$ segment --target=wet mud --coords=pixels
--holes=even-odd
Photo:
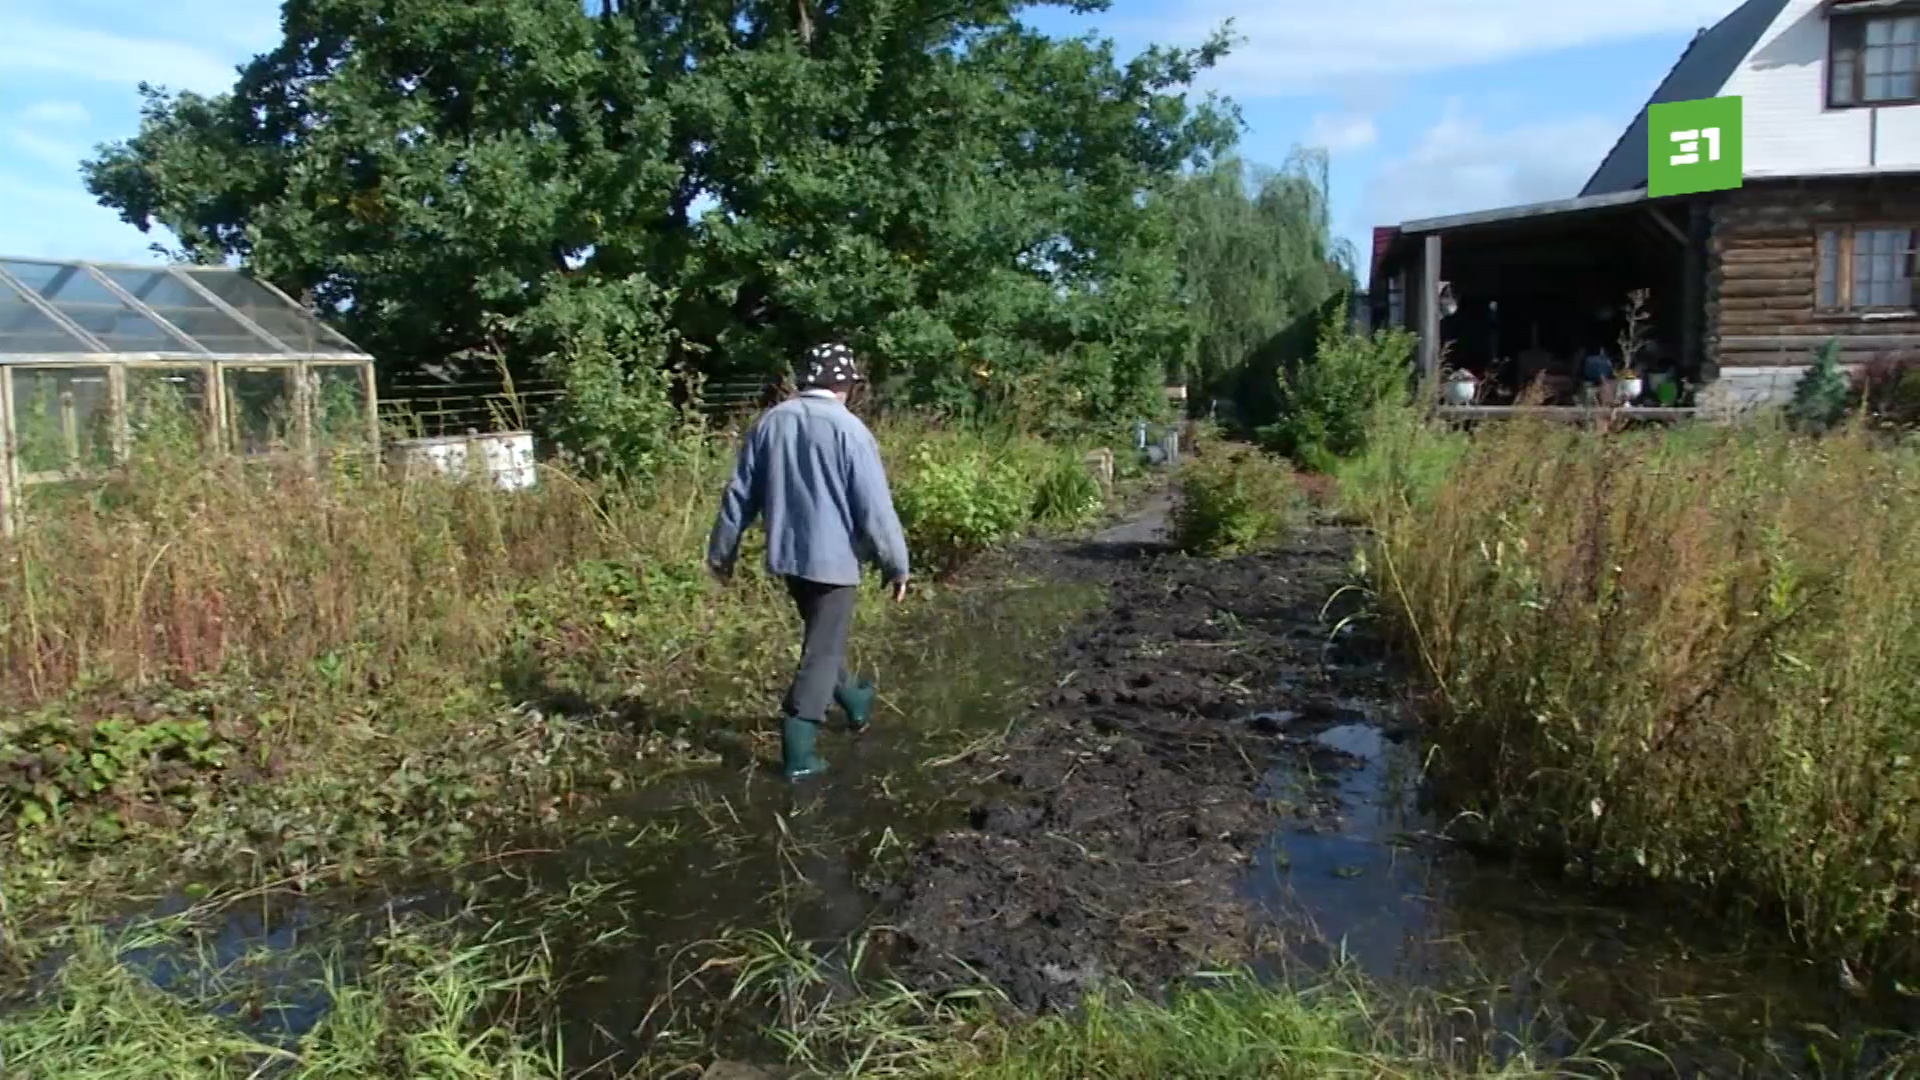
[[[1100,581],[1109,596],[1104,609],[1077,629],[1061,650],[1056,684],[999,751],[980,763],[991,781],[962,819],[921,849],[899,890],[897,965],[916,982],[933,989],[985,978],[1029,1011],[1068,1008],[1095,985],[1116,981],[1150,990],[1201,968],[1244,965],[1288,933],[1284,923],[1258,915],[1247,880],[1281,821],[1310,829],[1339,811],[1330,791],[1278,791],[1268,781],[1277,768],[1300,776],[1340,765],[1353,755],[1313,735],[1353,723],[1356,697],[1382,702],[1391,690],[1378,668],[1345,662],[1361,648],[1327,604],[1347,583],[1354,536],[1340,528],[1316,524],[1277,552],[1225,560],[1192,559],[1161,550],[1137,527],[1070,550],[1031,550],[1026,558],[1059,579]]]

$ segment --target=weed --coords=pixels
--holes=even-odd
[[[491,833],[550,826],[714,734],[689,730],[763,715],[792,657],[791,605],[750,552],[733,587],[713,583],[700,560],[730,448],[685,430],[642,471],[589,478],[547,465],[531,492],[390,476],[371,468],[308,472],[277,462],[197,459],[191,439],[150,441],[122,475],[88,490],[29,492],[29,525],[0,549],[0,872],[16,914],[73,891],[131,882],[150,871],[311,881],[365,875],[392,861],[439,866],[461,862]],[[908,468],[898,487],[928,492],[915,560],[954,562],[986,540],[1025,528],[1040,504],[1019,474],[1065,456],[1036,440],[877,424],[886,451],[933,447],[930,477]],[[859,632],[884,635],[896,608],[874,604]]]
[[[1289,468],[1279,461],[1257,451],[1242,449],[1196,456],[1182,465],[1178,476],[1179,496],[1173,522],[1176,545],[1186,552],[1211,556],[1240,554],[1279,541],[1294,515],[1299,496]]]
[[[1280,373],[1279,419],[1260,434],[1268,446],[1311,472],[1332,472],[1339,460],[1355,456],[1365,449],[1370,414],[1378,403],[1405,400],[1411,373],[1412,336],[1403,330],[1380,330],[1368,337],[1350,329],[1344,304],[1331,311],[1321,328],[1314,357]]]
[[[1920,456],[1853,429],[1814,442],[1767,423],[1656,434],[1598,433],[1518,421],[1485,428],[1415,511],[1403,487],[1369,504],[1382,541],[1371,560],[1386,598],[1436,686],[1430,720],[1439,792],[1492,839],[1553,854],[1604,883],[1669,885],[1712,909],[1780,920],[1810,949],[1910,964],[1920,901],[1912,854],[1920,848],[1920,772],[1920,693],[1912,678],[1920,645]]]
[[[961,447],[927,440],[911,451],[894,487],[897,508],[910,545],[918,560],[935,573],[951,571],[967,558],[1015,536],[1028,523],[1034,505],[1032,485],[1018,463],[981,446]]]
[[[1036,485],[1031,518],[1042,525],[1057,528],[1074,528],[1083,526],[1098,518],[1105,508],[1106,499],[1100,482],[1078,456],[1062,454],[1049,463]]]

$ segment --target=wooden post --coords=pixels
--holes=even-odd
[[[17,441],[11,391],[11,369],[0,364],[0,537],[10,537],[15,534],[17,526],[17,496],[19,489],[19,477],[15,447]]]
[[[1420,280],[1421,284],[1417,293],[1419,318],[1419,354],[1422,377],[1437,386],[1440,354],[1440,311],[1439,298],[1441,271],[1442,242],[1439,233],[1428,233],[1424,238]]]
[[[380,446],[380,424],[378,416],[379,400],[376,375],[373,365],[369,362],[361,365],[360,371],[363,384],[369,443],[368,449],[376,466],[381,461]]]
[[[69,473],[79,473],[81,452],[79,437],[76,402],[72,388],[61,391],[59,398],[60,423],[63,439],[64,454]]]
[[[114,364],[108,368],[108,374],[112,439],[112,459],[117,464],[124,464],[130,456],[130,422],[127,393],[127,370],[124,364]]]
[[[230,407],[225,379],[226,365],[216,362],[207,366],[209,399],[212,411],[214,453],[220,457],[238,451],[238,434],[230,430]]]
[[[303,466],[310,474],[318,474],[318,459],[316,441],[314,437],[315,421],[314,412],[318,397],[312,367],[308,362],[299,362],[288,372],[292,380],[292,395],[296,428],[295,435],[296,451]]]
[[[1710,239],[1711,223],[1709,210],[1703,199],[1689,200],[1687,240],[1683,261],[1682,316],[1682,342],[1679,368],[1681,373],[1696,382],[1701,376],[1705,358],[1708,243]]]

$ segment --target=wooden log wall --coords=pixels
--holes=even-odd
[[[1805,365],[1829,337],[1842,338],[1841,362],[1850,364],[1920,354],[1920,319],[1872,318],[1817,310],[1819,230],[1832,225],[1906,224],[1920,228],[1920,175],[1778,183],[1756,182],[1719,198],[1713,207],[1707,290],[1708,356],[1721,367]]]

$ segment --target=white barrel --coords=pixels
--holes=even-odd
[[[537,482],[533,437],[529,432],[518,431],[473,436],[471,440],[480,463],[490,481],[501,490],[516,491],[533,488]]]
[[[389,445],[389,461],[400,466],[408,476],[427,473],[456,478],[466,475],[469,456],[468,439],[463,436],[397,440]]]

